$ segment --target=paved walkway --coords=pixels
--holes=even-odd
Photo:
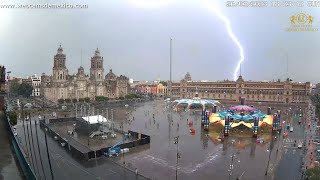
[[[306,167],[307,169],[312,168],[316,166],[316,164],[315,162],[317,158],[316,157],[316,145],[313,141],[313,137],[314,137],[316,133],[316,129],[313,127],[311,126],[315,123],[316,123],[312,118],[311,120],[311,115],[309,111],[306,117],[306,129],[305,129],[307,136],[306,135],[307,150]],[[311,112],[312,114],[314,113],[312,112]]]
[[[10,140],[11,139],[7,132],[6,128],[5,127],[5,123],[6,119],[4,117],[3,112],[0,112],[0,151],[1,149],[0,158],[0,179],[13,179],[18,180],[23,179],[23,174],[20,170],[15,160],[13,150],[11,146],[12,146]]]

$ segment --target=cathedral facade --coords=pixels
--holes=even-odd
[[[47,99],[55,102],[59,99],[72,99],[89,98],[94,101],[96,96],[102,96],[110,98],[116,98],[123,97],[130,93],[130,89],[129,80],[126,76],[121,75],[117,77],[112,71],[112,69],[104,76],[103,59],[98,48],[96,49],[93,57],[91,57],[91,61],[90,74],[88,75],[85,73],[84,68],[80,66],[77,73],[71,76],[66,66],[66,56],[63,52],[61,45],[60,45],[54,58],[54,62],[52,75],[47,75],[43,73],[41,77],[41,92],[43,96]]]

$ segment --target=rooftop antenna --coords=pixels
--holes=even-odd
[[[288,69],[288,54],[286,52],[286,61],[287,71],[286,69],[287,80],[289,80]]]
[[[170,100],[172,100],[172,38],[170,38]]]
[[[81,68],[83,64],[82,63],[82,48],[81,51]]]

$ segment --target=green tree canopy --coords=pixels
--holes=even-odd
[[[67,98],[69,99],[65,99],[66,104],[67,103],[71,103],[71,99]]]
[[[84,100],[86,102],[90,102],[90,98],[89,97],[85,97]]]
[[[163,86],[167,86],[167,82],[165,81],[160,81],[160,82]]]
[[[58,103],[61,104],[63,104],[65,102],[64,99],[58,99]]]
[[[141,98],[143,96],[136,94],[132,93],[125,96],[126,99]]]
[[[306,175],[308,180],[319,180],[320,178],[320,167],[316,167],[312,168],[306,170]]]
[[[8,116],[10,120],[10,124],[13,126],[17,124],[17,115],[15,111],[9,111],[8,114]]]
[[[12,80],[11,82],[10,80],[10,86],[9,88],[10,92],[13,96],[17,96],[30,97],[31,93],[32,95],[33,88],[30,84],[24,83],[18,84],[20,83],[16,80]]]
[[[108,97],[102,96],[96,96],[95,99],[97,101],[107,101],[110,99]]]

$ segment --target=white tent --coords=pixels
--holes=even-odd
[[[95,124],[100,123],[109,122],[106,118],[100,115],[95,115],[97,116],[90,116],[82,117],[83,120],[90,123],[91,124]]]

